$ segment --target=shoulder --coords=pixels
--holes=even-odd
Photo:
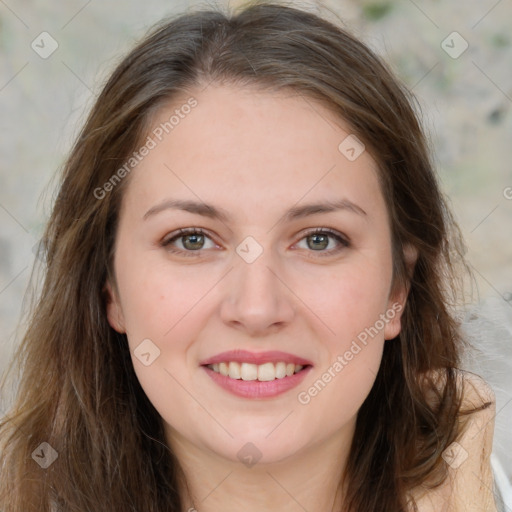
[[[457,373],[457,378],[463,392],[463,407],[473,408],[482,408],[482,411],[492,409],[495,405],[495,396],[494,392],[488,383],[479,376],[471,372],[459,370]]]
[[[440,487],[427,491],[417,490],[413,493],[419,512],[438,512],[446,510],[452,512],[496,512],[493,487],[493,478],[490,459],[494,432],[495,396],[491,387],[479,376],[469,372],[459,371],[456,376],[462,396],[460,423],[460,432],[456,440],[445,449],[442,455],[447,471],[447,478]]]

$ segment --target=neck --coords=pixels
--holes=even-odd
[[[182,484],[181,493],[185,507],[182,512],[233,512],[243,510],[247,512],[275,511],[294,512],[301,509],[311,512],[341,511],[344,492],[341,483],[353,434],[353,425],[318,443],[299,450],[283,460],[264,463],[258,462],[250,467],[238,461],[229,460],[205,448],[201,448],[189,442],[175,431],[168,435],[170,444],[180,463],[186,482]]]

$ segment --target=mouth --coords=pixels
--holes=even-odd
[[[236,361],[225,361],[227,362],[216,363],[205,366],[216,373],[234,380],[252,381],[267,382],[289,377],[302,371],[312,365],[302,365],[280,361],[276,363],[270,362],[258,365],[246,362],[240,363]]]
[[[308,360],[289,354],[280,352],[253,353],[245,351],[232,351],[221,354],[202,362],[201,366],[215,383],[225,390],[240,397],[258,399],[275,397],[288,391],[295,387],[302,381],[313,366]]]

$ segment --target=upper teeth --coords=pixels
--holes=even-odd
[[[286,376],[290,376],[302,370],[303,366],[291,363],[279,362],[275,364],[270,362],[259,365],[247,363],[240,363],[232,361],[212,364],[207,366],[216,372],[228,377],[235,379],[241,379],[247,381],[253,380],[266,381],[271,381],[277,378],[280,379]]]

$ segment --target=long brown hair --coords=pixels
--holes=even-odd
[[[113,277],[113,251],[120,204],[129,176],[99,198],[97,191],[121,168],[147,135],[153,114],[177,95],[212,82],[258,87],[270,91],[288,88],[321,102],[346,121],[379,165],[380,180],[391,223],[395,285],[410,281],[410,291],[403,315],[401,334],[386,343],[381,366],[373,387],[358,414],[356,430],[346,470],[347,512],[405,511],[408,492],[417,485],[442,483],[445,476],[441,453],[460,433],[461,392],[455,375],[463,342],[452,308],[458,287],[456,263],[462,261],[462,242],[437,182],[426,140],[419,122],[416,100],[376,55],[347,31],[308,12],[269,3],[255,3],[232,15],[212,10],[187,13],[159,25],[118,65],[100,94],[64,166],[58,195],[44,235],[44,281],[17,356],[21,375],[16,401],[0,424],[0,508],[3,512],[54,511],[72,512],[109,511],[181,512],[180,466],[165,442],[162,420],[141,389],[132,366],[126,336],[116,333],[107,322],[104,284]],[[408,276],[403,248],[408,244],[418,249],[418,259],[412,276]],[[35,463],[37,455],[48,457],[48,443],[59,457],[46,470]],[[442,386],[431,376],[442,375]]]

